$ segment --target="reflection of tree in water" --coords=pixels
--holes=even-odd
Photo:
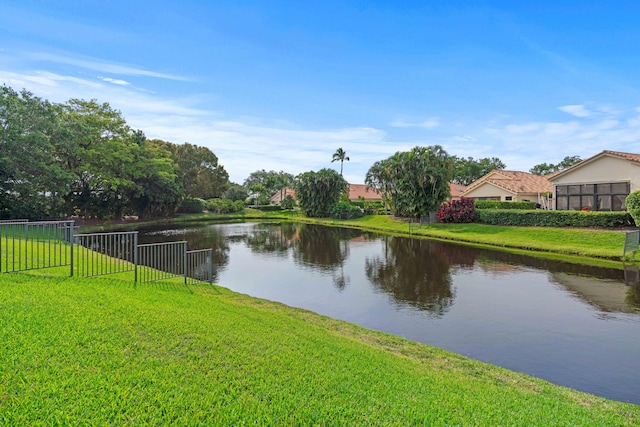
[[[324,271],[334,271],[337,267],[342,266],[348,255],[348,248],[347,241],[362,235],[362,231],[351,229],[333,228],[307,224],[298,224],[299,237],[295,244],[294,260],[300,264]]]
[[[368,258],[365,263],[366,276],[377,286],[394,297],[395,301],[406,303],[440,316],[447,312],[452,305],[455,297],[448,262],[439,254],[438,247],[440,243],[426,240],[411,239],[392,237],[385,237],[385,260],[380,257]]]
[[[286,257],[289,249],[293,247],[293,243],[297,238],[297,231],[296,224],[292,223],[275,224],[269,223],[261,223],[255,225],[246,236],[246,241],[247,245],[253,252],[260,253],[267,253],[282,257]]]
[[[152,243],[178,241],[186,240],[188,250],[213,249],[212,266],[213,264],[213,283],[217,282],[219,273],[229,263],[229,246],[228,241],[220,228],[212,226],[187,228],[183,225],[165,225],[161,230],[157,230],[148,234],[141,230],[140,243]]]

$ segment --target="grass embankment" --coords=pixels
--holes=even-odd
[[[0,274],[0,425],[94,425],[115,424],[196,425],[557,425],[640,425],[640,406],[609,401],[403,339],[282,305],[237,294],[223,288],[207,285],[186,286],[178,279],[134,286],[131,273],[85,279],[69,276],[66,267],[25,273]]]

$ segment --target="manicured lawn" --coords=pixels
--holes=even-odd
[[[459,356],[445,351],[275,303],[244,296],[219,287],[205,284],[186,286],[179,280],[134,285],[131,273],[86,279],[69,277],[66,267],[23,273],[0,274],[0,425],[386,425],[568,425],[640,425],[640,406],[609,401]]]

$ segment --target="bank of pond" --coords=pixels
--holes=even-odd
[[[618,400],[640,403],[640,372],[636,366],[636,357],[640,352],[640,292],[637,267],[611,268],[578,264],[433,240],[383,235],[361,230],[288,222],[248,222],[228,224],[163,225],[140,230],[140,242],[184,240],[193,248],[213,248],[214,281],[232,290],[306,309],[325,315],[446,349],[456,353],[549,380],[555,383]]]
[[[94,278],[68,277],[68,269],[0,274],[0,307],[3,311],[0,360],[2,371],[0,424],[58,423],[204,424],[487,425],[636,425],[640,422],[639,378],[634,362],[640,350],[640,301],[636,269],[589,266],[438,241],[386,235],[355,229],[286,222],[197,223],[139,227],[139,243],[185,240],[192,249],[213,248],[210,260],[216,284],[185,285],[179,278],[134,285],[126,273]],[[520,372],[572,388],[560,387]]]

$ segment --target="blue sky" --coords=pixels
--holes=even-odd
[[[174,1],[156,0],[66,1],[0,0],[0,82],[59,103],[71,98],[96,99],[120,110],[131,127],[143,130],[149,138],[203,145],[215,152],[233,181],[241,183],[253,170],[283,170],[294,174],[339,165],[331,162],[332,153],[341,146],[352,160],[344,165],[347,181],[361,183],[373,162],[418,145],[442,145],[450,155],[501,158],[509,169],[526,171],[541,161],[556,163],[571,154],[586,158],[605,149],[640,153],[640,3],[631,1],[538,1],[534,2],[432,1]]]

